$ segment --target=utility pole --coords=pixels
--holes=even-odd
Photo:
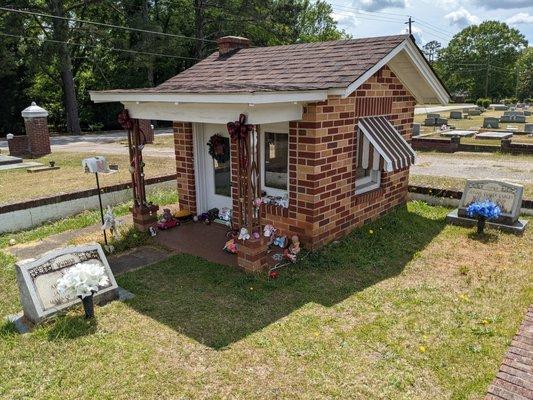
[[[415,39],[412,35],[412,23],[416,22],[414,21],[413,21],[411,16],[410,15],[408,21],[403,24],[408,24],[408,32],[411,37],[412,37],[413,41],[415,41]]]
[[[489,81],[490,69],[490,53],[487,58],[487,63],[485,81],[485,98],[488,98]]]

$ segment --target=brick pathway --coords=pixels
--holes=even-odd
[[[485,399],[496,400],[506,399],[513,400],[529,400],[533,399],[533,305],[530,306],[516,336],[514,337],[510,347],[500,367],[498,374],[490,386]]]

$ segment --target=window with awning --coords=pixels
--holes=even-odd
[[[356,187],[356,194],[360,194],[378,188],[380,184],[381,171],[392,172],[409,166],[415,163],[416,154],[411,147],[403,137],[385,117],[365,117],[358,120],[357,142]]]

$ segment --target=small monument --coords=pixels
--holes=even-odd
[[[449,223],[466,226],[476,226],[477,220],[468,217],[466,209],[472,203],[476,201],[484,201],[489,200],[497,204],[501,210],[501,215],[497,220],[486,222],[489,227],[497,228],[505,231],[519,234],[523,233],[528,221],[523,219],[519,219],[519,215],[522,202],[523,190],[523,186],[494,180],[468,180],[465,187],[458,209],[454,210],[448,214],[446,219]]]
[[[47,253],[38,259],[23,261],[16,264],[16,272],[20,295],[20,300],[23,310],[23,318],[33,324],[37,324],[50,317],[59,313],[81,302],[77,299],[68,300],[60,295],[57,288],[58,279],[62,276],[72,267],[81,263],[91,263],[104,267],[108,283],[95,294],[94,299],[96,303],[104,303],[118,298],[118,286],[100,244],[91,244],[82,246],[68,247]]]
[[[498,128],[499,128],[499,118],[491,117],[485,117],[483,123],[483,128],[493,129]]]

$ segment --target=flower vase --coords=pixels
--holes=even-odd
[[[486,221],[486,218],[482,216],[479,216],[477,220],[477,234],[480,235],[484,234],[484,230]]]
[[[94,303],[93,298],[94,292],[92,292],[92,294],[83,298],[80,296],[77,297],[81,298],[84,309],[86,319],[90,319],[94,318]]]

